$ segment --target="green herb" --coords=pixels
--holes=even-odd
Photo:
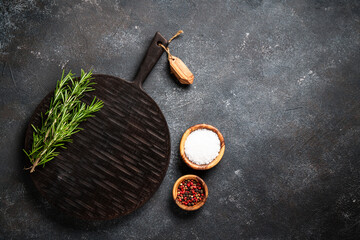
[[[83,96],[85,92],[93,91],[95,89],[90,86],[96,83],[90,81],[92,80],[92,72],[86,73],[81,69],[81,76],[80,80],[74,80],[74,75],[70,71],[64,78],[64,70],[62,74],[61,80],[57,82],[57,85],[48,110],[45,114],[45,118],[41,114],[42,122],[40,127],[31,126],[34,128],[32,146],[28,153],[24,148],[24,151],[30,160],[32,166],[28,168],[31,173],[34,172],[35,168],[40,165],[44,166],[47,162],[51,160],[59,154],[56,150],[58,147],[65,148],[65,144],[72,141],[70,136],[80,131],[79,124],[88,118],[93,116],[92,114],[100,110],[103,106],[103,102],[94,98],[90,106],[80,100]]]

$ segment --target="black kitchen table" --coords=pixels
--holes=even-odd
[[[360,2],[355,0],[343,1],[300,0],[296,1],[254,0],[230,1],[134,1],[76,0],[51,1],[2,0],[0,6],[0,239],[359,239],[360,229]],[[33,112],[42,99],[53,89],[63,70],[79,73],[81,69],[132,79],[156,30],[168,39],[180,29],[185,32],[170,44],[170,53],[182,59],[195,76],[193,85],[183,86],[171,75],[166,55],[161,58],[145,83],[143,88],[158,104],[168,122],[171,138],[171,153],[170,164],[163,182],[153,197],[143,206],[131,214],[109,221],[84,221],[67,216],[47,202],[36,190],[27,171],[23,171],[26,159],[22,151],[26,127]],[[224,157],[216,167],[207,171],[194,171],[184,164],[179,154],[179,142],[186,128],[199,123],[210,124],[218,128],[224,136],[226,147]],[[204,179],[209,189],[209,199],[199,211],[183,212],[172,200],[171,190],[176,179],[185,174],[195,174]]]

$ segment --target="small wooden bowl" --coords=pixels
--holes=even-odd
[[[205,124],[199,124],[193,126],[186,130],[182,137],[180,144],[180,154],[185,163],[190,167],[196,170],[207,170],[217,165],[222,158],[225,150],[225,144],[224,139],[222,135],[218,129],[213,126]],[[198,165],[189,160],[185,153],[185,143],[187,138],[190,134],[192,132],[199,129],[206,129],[210,130],[214,132],[218,135],[220,142],[220,150],[218,155],[214,160],[207,164],[202,165]]]
[[[199,177],[195,175],[184,175],[177,180],[174,185],[173,188],[172,192],[173,198],[177,205],[184,210],[189,211],[193,211],[198,209],[204,205],[207,199],[208,195],[208,190],[207,186],[203,180]],[[198,203],[193,206],[188,206],[184,205],[177,200],[177,190],[179,186],[179,184],[183,181],[188,179],[193,179],[198,181],[202,184],[204,191],[204,197],[201,202]]]

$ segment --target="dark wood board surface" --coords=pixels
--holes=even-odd
[[[82,219],[111,219],[130,213],[144,204],[156,191],[164,178],[169,163],[170,151],[170,135],[166,121],[156,102],[142,90],[141,85],[156,63],[164,50],[156,44],[160,41],[166,45],[166,40],[157,32],[144,58],[134,82],[128,82],[114,76],[94,74],[95,90],[86,93],[82,100],[89,105],[95,96],[104,102],[104,107],[92,117],[79,126],[84,129],[72,136],[72,143],[66,145],[67,149],[61,149],[59,155],[42,167],[37,167],[35,172],[31,176],[36,187],[49,202],[68,214]],[[37,126],[41,125],[41,115],[47,111],[53,93],[50,93],[37,107],[31,119],[26,133],[25,146],[27,150],[31,148],[33,131],[32,125]]]

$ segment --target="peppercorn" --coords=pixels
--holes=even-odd
[[[200,182],[195,179],[189,179],[181,182],[177,190],[177,200],[181,203],[187,206],[193,206],[202,201],[204,197],[202,186]]]

